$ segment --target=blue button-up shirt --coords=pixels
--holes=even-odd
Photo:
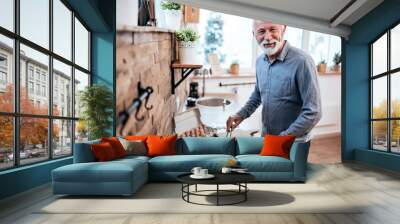
[[[262,55],[257,59],[256,66],[256,84],[253,92],[246,104],[242,107],[238,113],[244,119],[248,117],[262,104],[262,137],[266,134],[281,135],[294,135],[298,137],[306,136],[321,118],[321,106],[320,93],[317,76],[316,68],[312,58],[303,51],[297,48],[293,47],[286,42],[279,56],[273,61],[269,61],[268,56]]]

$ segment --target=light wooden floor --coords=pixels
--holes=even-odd
[[[333,137],[328,137],[316,139],[312,139],[311,143],[308,159],[309,162],[319,164],[331,164],[340,163],[341,161],[341,137],[339,136],[331,136]]]
[[[6,202],[0,203],[0,223],[27,223],[31,224],[70,223],[102,223],[129,224],[127,223],[154,224],[158,223],[165,224],[191,223],[208,224],[212,224],[227,223],[231,224],[244,223],[248,224],[257,223],[350,223],[363,223],[396,224],[400,223],[400,175],[379,169],[355,163],[348,163],[344,164],[334,164],[330,165],[310,164],[308,183],[318,183],[347,201],[362,201],[366,204],[361,213],[353,214],[232,214],[128,214],[38,214],[32,213],[38,208],[53,200],[49,186],[45,186]]]

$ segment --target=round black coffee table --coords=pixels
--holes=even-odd
[[[233,173],[225,174],[219,173],[213,174],[215,177],[211,179],[194,179],[190,177],[191,173],[187,174],[178,175],[177,180],[182,183],[182,199],[189,203],[203,205],[217,205],[217,206],[238,204],[247,200],[247,193],[249,190],[246,184],[255,180],[255,178],[253,175],[246,173]],[[190,196],[216,197],[216,204],[206,204],[194,202],[190,200]],[[234,196],[241,196],[239,200],[229,203],[221,203],[221,197],[231,197]],[[196,185],[216,185],[216,190],[198,190]],[[234,185],[238,186],[238,190],[228,190],[220,189],[220,185]],[[192,185],[196,186],[194,191],[190,191],[190,186],[194,186]],[[206,194],[204,193],[215,192],[215,194]]]

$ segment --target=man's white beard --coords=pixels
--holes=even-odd
[[[270,56],[276,54],[278,50],[279,50],[283,43],[283,41],[280,41],[274,40],[270,42],[266,41],[268,40],[263,40],[259,45],[266,55]],[[271,48],[269,48],[263,45],[270,44],[272,43],[275,43],[275,47]]]

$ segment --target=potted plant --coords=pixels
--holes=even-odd
[[[338,72],[340,71],[341,55],[338,51],[336,54],[335,52],[333,59],[334,65],[332,69],[333,71]]]
[[[200,37],[197,31],[194,30],[190,28],[185,28],[176,32],[176,37],[178,42],[179,50],[179,55],[180,63],[183,64],[196,64],[197,60],[197,42]]]
[[[317,71],[320,73],[326,73],[326,62],[325,60],[321,60],[318,64],[317,67]]]
[[[81,119],[85,121],[83,122],[87,128],[89,140],[97,139],[102,137],[109,136],[109,132],[108,131],[112,125],[113,109],[113,95],[107,86],[100,84],[96,84],[87,87],[79,93],[79,105],[82,109]]]
[[[231,63],[229,73],[230,71],[230,74],[234,75],[238,75],[239,73],[239,61],[237,60],[233,60]]]
[[[180,4],[169,1],[162,1],[161,3],[161,7],[164,12],[165,18],[165,22],[166,28],[177,30],[180,28],[182,15],[181,6]]]

